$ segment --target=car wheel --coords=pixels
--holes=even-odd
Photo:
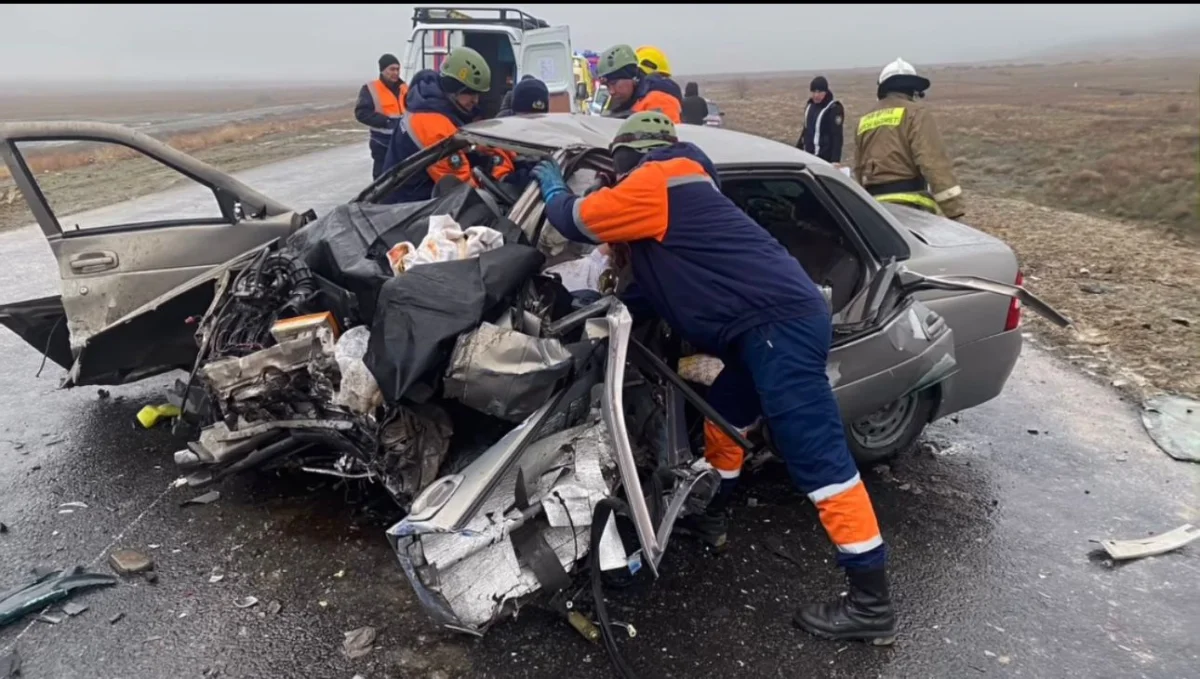
[[[847,442],[858,465],[868,465],[883,461],[914,446],[930,419],[936,404],[936,390],[926,389],[898,399],[875,412],[845,426]]]

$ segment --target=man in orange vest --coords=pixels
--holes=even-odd
[[[369,148],[373,162],[372,175],[373,180],[383,172],[384,162],[396,124],[405,111],[405,99],[409,88],[400,77],[400,66],[397,57],[389,53],[381,56],[379,60],[380,74],[378,78],[363,85],[359,92],[355,110],[355,119],[370,128]]]

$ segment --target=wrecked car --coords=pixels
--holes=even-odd
[[[448,628],[479,635],[534,594],[562,596],[578,572],[658,572],[676,520],[707,505],[719,480],[699,454],[703,416],[714,417],[700,393],[721,368],[719,358],[700,355],[654,318],[635,322],[619,298],[628,276],[602,264],[600,275],[573,276],[568,268],[597,261],[592,247],[567,242],[546,223],[537,185],[513,188],[477,174],[479,186],[442,181],[429,201],[392,205],[383,202],[398,186],[441,158],[477,145],[503,148],[528,159],[553,158],[578,194],[613,169],[605,148],[621,121],[565,113],[481,121],[394,167],[345,204],[318,218],[271,201],[213,168],[137,133],[106,124],[0,124],[0,150],[59,260],[62,295],[0,307],[0,321],[69,372],[64,386],[122,383],[181,369],[174,398],[199,433],[175,458],[194,485],[205,485],[242,470],[278,466],[379,482],[408,514],[387,532],[401,565],[430,616]],[[909,447],[928,423],[999,395],[1021,351],[1021,310],[1028,307],[1061,327],[1070,321],[1023,288],[1015,256],[1003,242],[962,224],[901,206],[880,204],[829,164],[787,145],[724,129],[683,125],[679,136],[704,148],[719,170],[722,190],[793,253],[825,293],[833,316],[834,338],[827,368],[856,458],[867,464]],[[22,139],[109,140],[124,144],[212,189],[225,221],[193,225],[182,220],[64,232],[16,147]],[[220,262],[212,252],[176,251],[162,235],[173,229],[191,230],[236,251]],[[420,260],[426,243],[445,237],[452,244],[427,261]]]

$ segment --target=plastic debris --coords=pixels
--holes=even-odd
[[[196,497],[184,501],[180,503],[180,506],[197,505],[205,505],[210,504],[218,500],[221,495],[219,491],[213,490]]]
[[[64,613],[71,617],[77,616],[88,610],[89,606],[72,602],[68,602],[61,607]]]
[[[28,613],[41,609],[49,604],[68,598],[74,590],[92,587],[113,585],[117,583],[117,578],[110,575],[85,572],[82,567],[77,566],[67,571],[54,571],[37,576],[32,582],[28,582],[13,589],[0,593],[0,626],[16,621]]]
[[[355,659],[366,655],[373,649],[373,645],[377,635],[376,629],[369,626],[364,626],[344,633],[343,652],[349,659]]]
[[[115,624],[121,620],[125,617],[125,613],[123,611],[112,616],[108,620],[109,624]]]
[[[60,624],[65,619],[63,616],[51,613],[42,613],[35,619],[41,622],[54,625]]]
[[[1161,449],[1174,459],[1183,461],[1200,462],[1200,401],[1186,397],[1165,395],[1151,398],[1146,400],[1142,414],[1142,422],[1149,435]]]
[[[178,417],[181,413],[180,409],[176,406],[169,404],[162,404],[160,405],[143,407],[136,415],[138,421],[144,428],[148,429],[152,428],[159,422],[164,419],[168,419]]]
[[[154,565],[153,560],[148,556],[136,551],[128,549],[118,549],[110,554],[109,561],[113,570],[122,575],[134,574],[152,570]]]
[[[271,600],[267,605],[267,615],[277,615],[282,609],[282,604],[277,600]]]
[[[243,609],[248,609],[258,604],[259,600],[253,596],[247,596],[233,602],[236,608]]]
[[[1094,540],[1100,544],[1113,560],[1127,560],[1159,555],[1181,548],[1200,537],[1200,529],[1190,524],[1185,524],[1177,528],[1153,537],[1124,540],[1112,540],[1108,539]]]
[[[208,582],[214,584],[221,582],[225,576],[223,569],[219,567],[214,567],[208,579]]]
[[[88,504],[81,502],[76,501],[70,502],[63,503],[59,505],[60,509],[68,508],[73,509],[88,509]]]

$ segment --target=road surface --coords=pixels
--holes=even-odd
[[[890,650],[820,641],[794,630],[788,621],[796,604],[836,592],[841,585],[814,511],[773,472],[747,480],[736,510],[731,552],[715,557],[682,538],[673,539],[659,580],[616,593],[611,615],[635,625],[639,634],[622,645],[642,677],[1189,677],[1200,667],[1200,549],[1195,547],[1113,568],[1090,556],[1090,538],[1143,536],[1197,520],[1200,467],[1172,461],[1146,438],[1133,407],[1037,348],[1029,345],[1002,397],[931,428],[926,450],[864,474],[889,541],[902,634]],[[156,402],[173,375],[99,394],[96,389],[57,390],[63,371],[51,363],[35,378],[42,357],[6,330],[0,332],[0,518],[10,529],[0,536],[0,590],[34,566],[89,565],[102,571],[113,547],[131,547],[153,555],[160,576],[156,585],[137,579],[75,597],[91,609],[58,625],[26,621],[0,629],[0,650],[19,649],[28,679],[115,677],[611,677],[605,655],[547,612],[528,607],[478,641],[435,630],[418,608],[382,533],[396,517],[378,494],[312,477],[246,476],[224,483],[220,500],[210,505],[179,507],[195,491],[168,488],[178,475],[170,456],[181,444],[164,431],[139,429],[133,415],[144,404]],[[368,158],[357,144],[241,173],[247,183],[296,207],[326,208],[350,197],[369,180]],[[0,299],[16,301],[55,291],[55,267],[38,231],[28,228],[0,235]],[[365,625],[380,629],[375,651],[354,661],[340,654],[343,632]],[[177,205],[187,194],[176,191],[108,209]],[[233,603],[250,594],[261,602],[245,610]],[[799,565],[778,556],[770,547],[782,544]],[[85,502],[88,508],[61,513],[66,502]],[[215,567],[225,578],[210,583]]]

